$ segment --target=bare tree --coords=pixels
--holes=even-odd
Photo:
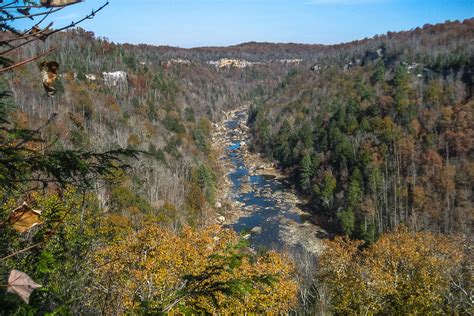
[[[40,0],[39,2],[34,0],[26,0],[20,1],[16,0],[7,3],[0,6],[0,29],[3,33],[3,37],[0,41],[0,59],[1,73],[11,70],[40,58],[51,52],[54,48],[39,54],[31,58],[14,62],[10,58],[15,51],[21,47],[38,40],[44,41],[51,35],[74,27],[86,20],[91,19],[100,11],[110,3],[108,1],[101,6],[79,20],[57,28],[53,28],[54,21],[44,25],[47,18],[52,17],[54,18],[54,14],[62,10],[67,6],[77,4],[80,0]],[[24,30],[20,30],[13,26],[13,22],[24,19],[31,19],[31,26]]]

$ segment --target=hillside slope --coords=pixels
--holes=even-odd
[[[376,236],[404,224],[416,231],[425,229],[449,233],[454,232],[470,234],[472,219],[473,151],[474,128],[473,119],[474,46],[472,42],[474,23],[473,19],[460,23],[450,23],[379,37],[356,44],[319,60],[312,70],[292,71],[265,102],[253,104],[250,122],[253,128],[255,149],[278,161],[281,167],[288,170],[301,191],[312,198],[312,206],[316,211],[325,213],[327,218],[342,233],[374,242]],[[346,63],[336,62],[346,55]]]

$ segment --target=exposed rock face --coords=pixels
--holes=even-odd
[[[162,64],[166,67],[170,67],[174,65],[191,65],[192,63],[192,61],[190,60],[178,58],[176,59],[172,59]]]
[[[246,60],[236,59],[232,59],[224,58],[216,61],[209,61],[208,64],[211,65],[215,66],[217,68],[244,68],[252,66],[257,64],[261,64],[258,62],[251,62]]]
[[[85,74],[85,78],[90,81],[95,81],[97,80],[97,76],[94,74]]]
[[[296,64],[296,65],[300,64],[303,60],[304,59],[282,59],[278,61],[284,64],[288,64],[292,65]]]
[[[128,76],[126,72],[122,71],[117,71],[113,72],[103,72],[102,74],[104,81],[105,84],[110,88],[117,88],[126,87],[128,83]]]

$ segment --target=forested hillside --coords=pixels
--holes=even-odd
[[[464,314],[472,313],[472,238],[474,170],[473,151],[474,19],[444,23],[337,45],[247,43],[234,46],[185,49],[161,46],[117,44],[78,27],[53,34],[49,27],[21,32],[5,21],[31,16],[27,8],[49,11],[54,1],[23,1],[0,5],[1,24],[0,51],[0,269],[1,275],[0,314],[38,315],[207,314],[439,314],[443,313]],[[333,237],[320,258],[303,252],[299,255],[250,248],[248,240],[220,224],[218,217],[228,210],[216,193],[225,176],[221,154],[210,145],[218,125],[229,110],[249,111],[250,148],[276,164],[308,204],[310,220],[322,225]]]
[[[80,29],[45,36],[50,30],[21,33],[6,24],[2,24],[2,91],[0,97],[0,161],[1,238],[0,265],[6,289],[0,298],[1,314],[31,314],[58,313],[101,314],[182,312],[191,313],[288,311],[296,306],[297,287],[292,263],[284,256],[273,252],[259,253],[249,252],[247,245],[232,231],[210,225],[215,222],[215,193],[220,169],[210,145],[212,122],[218,120],[224,111],[246,102],[276,86],[289,67],[283,61],[271,66],[263,64],[250,68],[218,67],[203,62],[156,58],[159,48],[113,44]],[[27,14],[17,3],[4,5],[0,12],[6,19]]]
[[[472,221],[473,153],[473,111],[474,47],[472,43],[474,24],[472,19],[461,23],[455,22],[433,26],[429,26],[409,32],[394,33],[340,47],[338,52],[320,58],[312,70],[296,70],[289,74],[267,100],[253,104],[249,120],[255,136],[253,148],[264,152],[291,173],[301,192],[311,197],[314,210],[325,213],[341,233],[373,242],[378,236],[403,224],[415,231],[426,230],[437,232],[470,234]]]
[[[128,219],[127,208],[138,208],[139,214],[162,210],[164,219],[179,226],[188,223],[203,224],[211,218],[204,211],[215,203],[216,168],[209,144],[212,122],[218,119],[224,111],[243,103],[277,85],[279,77],[287,73],[288,65],[261,65],[244,69],[217,69],[204,63],[173,63],[154,58],[161,55],[158,48],[114,44],[93,37],[91,33],[79,29],[55,35],[44,43],[36,42],[21,49],[21,56],[28,58],[52,47],[56,50],[48,56],[60,64],[60,77],[56,84],[57,93],[54,98],[50,98],[42,92],[38,65],[31,63],[7,78],[17,106],[12,115],[15,124],[22,127],[37,127],[49,118],[53,113],[58,114],[48,127],[47,135],[58,147],[65,148],[104,150],[119,148],[128,148],[144,152],[138,161],[130,161],[133,173],[119,188],[99,187],[98,192],[103,209],[120,211]],[[179,209],[178,214],[173,214],[168,208]]]

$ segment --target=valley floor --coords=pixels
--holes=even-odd
[[[247,119],[247,108],[245,106],[227,113],[222,122],[214,125],[213,146],[215,151],[219,153],[219,160],[222,164],[222,169],[226,171],[225,176],[220,182],[218,194],[219,201],[216,203],[222,215],[217,219],[221,224],[231,227],[248,239],[253,248],[274,249],[310,253],[316,255],[320,254],[323,249],[322,240],[328,237],[326,231],[314,223],[312,215],[302,209],[308,203],[298,196],[285,177],[273,164],[266,161],[257,153],[250,152],[248,146],[250,137],[246,123]]]

